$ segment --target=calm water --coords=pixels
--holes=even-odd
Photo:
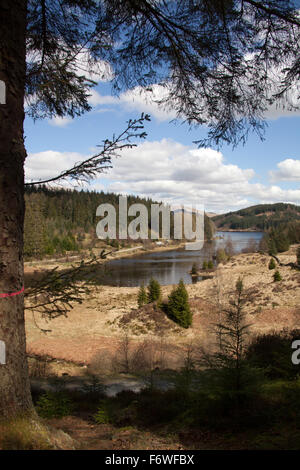
[[[146,285],[152,276],[159,281],[161,285],[177,284],[181,278],[188,284],[197,281],[193,280],[189,273],[194,262],[201,268],[203,261],[211,259],[217,249],[225,245],[227,239],[231,239],[235,252],[239,253],[253,240],[258,244],[263,235],[263,232],[217,232],[216,236],[224,237],[209,243],[205,243],[204,247],[199,251],[174,250],[165,252],[149,253],[135,256],[135,257],[109,261],[106,265],[107,269],[103,284],[119,286],[138,286],[143,283]],[[197,280],[203,279],[201,277]]]

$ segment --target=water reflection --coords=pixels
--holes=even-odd
[[[258,243],[264,233],[259,232],[219,232],[215,235],[219,238],[211,242],[206,242],[201,250],[197,251],[175,250],[164,252],[148,253],[130,258],[109,261],[107,264],[108,271],[102,283],[105,284],[119,286],[140,286],[143,282],[146,286],[152,276],[158,280],[162,285],[175,284],[182,278],[186,284],[194,283],[204,279],[200,276],[196,277],[192,277],[190,273],[193,263],[201,268],[204,261],[211,260],[215,254],[217,249],[225,246],[228,239],[232,241],[233,247],[236,253],[243,251],[252,239]]]

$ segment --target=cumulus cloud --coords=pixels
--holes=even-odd
[[[49,150],[41,152],[29,154],[25,162],[25,177],[27,182],[49,179],[58,175],[65,170],[72,167],[75,164],[89,157],[76,152],[61,152]]]
[[[68,117],[62,117],[56,116],[51,119],[48,120],[49,124],[53,126],[60,127],[65,127],[72,122],[72,118]]]
[[[89,103],[96,108],[97,111],[103,112],[103,105],[119,106],[126,111],[138,111],[147,113],[154,117],[159,121],[171,120],[176,118],[176,113],[172,107],[163,106],[158,104],[160,100],[164,99],[167,95],[168,91],[165,87],[158,85],[154,85],[150,88],[146,89],[142,87],[137,87],[131,90],[121,93],[119,97],[108,95],[101,95],[98,91],[94,89],[91,91],[91,95],[89,99]],[[106,112],[110,108],[104,108]]]
[[[193,149],[171,140],[164,139],[158,142],[145,142],[133,149],[124,151],[121,158],[113,162],[114,168],[103,177],[108,181],[108,190],[126,194],[135,194],[175,204],[203,204],[206,210],[221,212],[237,209],[258,203],[286,202],[299,203],[300,199],[300,190],[291,189],[286,191],[278,186],[268,186],[250,181],[255,177],[254,169],[243,169],[226,161],[222,153],[209,148],[205,149]]]
[[[291,202],[299,205],[300,199],[300,189],[283,189],[277,185],[268,186],[251,181],[255,176],[253,169],[243,169],[238,166],[226,161],[222,153],[209,148],[203,149],[195,149],[167,139],[153,142],[146,141],[134,148],[123,150],[121,157],[113,160],[113,168],[92,183],[88,188],[100,191],[104,190],[124,194],[135,194],[155,200],[173,204],[204,205],[206,211],[223,212],[238,209],[259,203]],[[73,152],[65,152],[48,151],[28,155],[26,162],[26,181],[49,178],[89,156]]]
[[[293,158],[288,158],[278,163],[277,166],[278,170],[272,171],[270,171],[270,175],[271,181],[300,181],[300,160],[292,159]]]

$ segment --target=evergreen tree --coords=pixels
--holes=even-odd
[[[169,296],[167,309],[168,311],[168,315],[173,321],[177,323],[184,328],[188,328],[192,323],[192,313],[190,309],[188,298],[188,294],[182,279],[179,283],[176,289],[175,287]]]
[[[269,237],[268,242],[268,251],[269,255],[276,255],[278,252],[276,244],[274,239]]]
[[[212,240],[214,232],[214,225],[209,217],[204,213],[204,230],[205,240]]]
[[[148,302],[148,299],[146,290],[144,285],[143,283],[140,287],[138,294],[138,306],[141,307]]]
[[[217,349],[215,353],[208,352],[203,354],[200,364],[208,369],[205,372],[206,385],[214,396],[224,400],[223,404],[229,405],[232,412],[238,420],[241,406],[247,396],[250,398],[253,391],[257,389],[258,382],[259,378],[258,371],[247,364],[246,355],[246,349],[248,341],[250,325],[246,321],[246,307],[252,303],[253,298],[250,290],[245,290],[242,279],[238,279],[234,290],[226,295],[225,299],[220,306],[220,319],[219,323],[215,325],[215,329]]]
[[[275,241],[277,250],[279,253],[283,252],[288,251],[290,246],[289,241],[287,237],[283,231],[279,230],[275,232]]]
[[[223,320],[218,326],[220,341],[220,350],[217,354],[217,358],[220,362],[220,365],[225,368],[232,369],[234,372],[233,377],[235,390],[239,391],[241,387],[241,378],[246,340],[249,332],[249,327],[246,323],[245,312],[244,310],[245,306],[248,302],[247,294],[245,292],[242,279],[238,279],[236,283],[235,290],[231,295],[228,307],[223,308]]]
[[[208,269],[213,269],[214,268],[213,261],[211,260],[209,260],[207,265]]]
[[[276,268],[276,264],[274,259],[272,257],[271,259],[268,266],[269,270],[275,269]]]
[[[273,276],[274,282],[277,282],[282,280],[282,278],[279,271],[277,270],[276,270]]]
[[[192,276],[193,275],[197,275],[198,269],[196,263],[193,263],[191,271]]]
[[[207,261],[204,261],[202,267],[203,270],[207,270],[208,268],[208,266]]]
[[[148,289],[148,303],[157,302],[159,303],[161,299],[161,287],[159,283],[156,279],[152,278],[151,278],[149,282]]]

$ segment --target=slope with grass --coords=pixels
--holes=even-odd
[[[300,206],[282,203],[278,203],[274,204],[264,204],[258,205],[232,212],[215,216],[212,219],[218,230],[233,230],[240,231],[238,230],[257,231],[266,231],[272,228],[276,229],[291,222],[300,221]]]

